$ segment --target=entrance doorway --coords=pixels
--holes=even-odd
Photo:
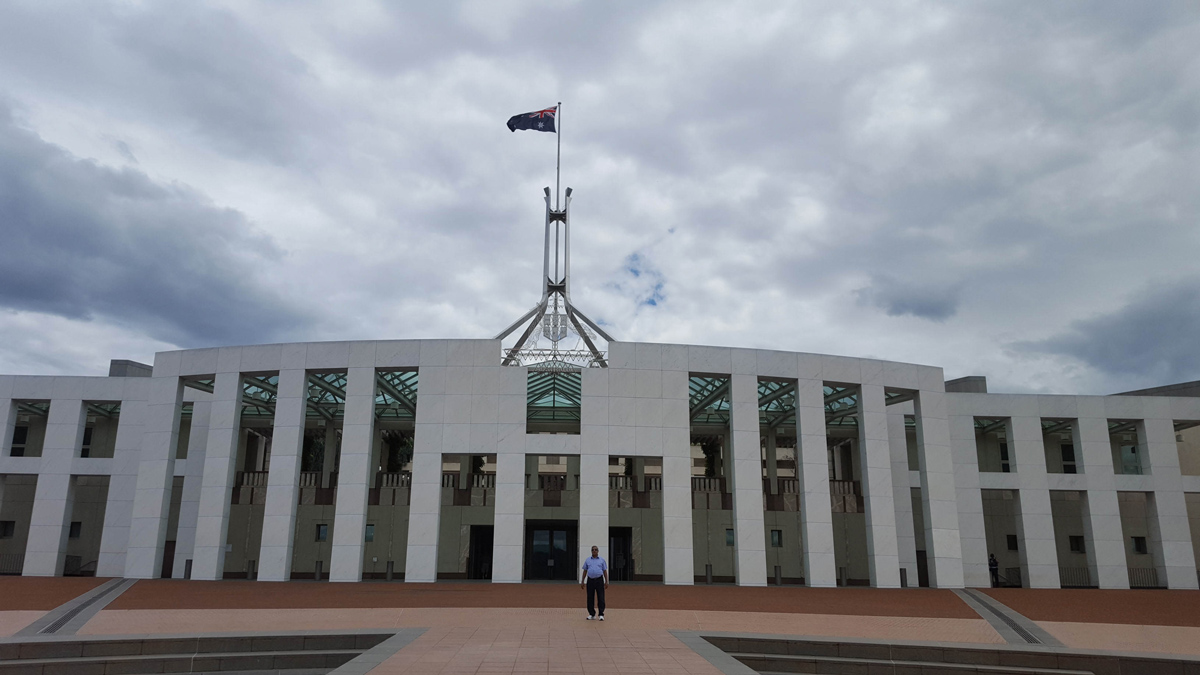
[[[632,527],[609,527],[609,555],[610,577],[612,581],[632,581],[634,574],[634,562],[632,556]]]
[[[472,525],[470,530],[469,553],[467,579],[492,579],[492,567],[494,532],[494,526],[488,525]]]
[[[525,560],[525,580],[564,580],[577,581],[577,521],[526,521]]]

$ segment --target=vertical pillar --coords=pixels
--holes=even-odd
[[[185,472],[181,495],[172,578],[183,579],[187,573],[187,560],[194,560],[197,524],[207,448],[209,426],[211,419],[211,401],[207,400],[193,401]]]
[[[193,559],[193,580],[218,580],[223,578],[229,513],[240,429],[243,388],[243,378],[239,372],[224,372],[216,375],[212,397],[209,430],[205,455],[203,479],[198,510]]]
[[[964,582],[965,587],[989,587],[991,582],[988,560],[989,552],[987,543],[978,464],[977,441],[974,425],[974,416],[969,414],[955,414],[951,411],[948,418],[948,427],[954,466],[954,475]]]
[[[864,384],[859,386],[859,400],[858,425],[861,473],[866,513],[867,547],[871,584],[883,588],[898,588],[900,584],[894,497],[891,472],[892,464],[888,433],[885,395],[883,385]]]
[[[497,455],[496,497],[493,554],[493,583],[519,583],[523,576],[524,511],[527,465],[527,455],[520,453],[511,452]],[[532,456],[535,463],[531,479],[536,484],[537,478],[536,457]],[[581,493],[580,517],[582,531],[583,497]]]
[[[599,454],[586,454],[578,457],[580,489],[579,526],[579,558],[581,562],[590,555],[590,546],[595,545],[600,548],[601,556],[610,561],[608,548],[609,538],[608,467],[608,456]],[[580,571],[576,570],[577,578]]]
[[[797,419],[798,423],[797,456],[800,484],[804,569],[807,585],[814,587],[835,587],[837,582],[832,523],[823,383],[819,380],[802,379],[797,381]]]
[[[905,570],[906,583],[910,587],[918,586],[918,575],[916,559],[914,519],[913,518],[907,447],[907,434],[904,414],[887,414],[888,443],[891,462],[891,476],[893,488],[893,500],[895,512],[897,551],[899,567]]]
[[[953,457],[951,453],[945,394],[941,389],[941,374],[938,368],[936,389],[921,387],[914,402],[917,424],[924,522],[930,585],[936,588],[963,588],[963,569]]]
[[[276,402],[272,448],[267,487],[259,562],[258,579],[264,581],[284,581],[289,579],[292,564],[299,486],[299,478],[307,408],[308,380],[306,370],[280,370]]]
[[[1110,436],[1106,418],[1080,417],[1072,427],[1073,443],[1083,463],[1087,487],[1086,498],[1083,502],[1085,526],[1085,550],[1092,582],[1104,589],[1129,589],[1128,568],[1118,495],[1116,490]]]
[[[1197,589],[1196,563],[1183,489],[1173,419],[1148,418],[1139,423],[1138,433],[1147,448],[1143,460],[1148,461],[1155,488],[1148,498],[1148,533],[1158,571],[1159,581],[1171,589]]]
[[[321,478],[318,487],[335,489],[332,476],[337,470],[339,451],[338,428],[328,421],[325,430],[325,440],[322,458]]]
[[[142,439],[124,577],[144,579],[158,577],[161,565],[178,440],[183,384],[178,376],[151,377],[147,402],[146,425]]]
[[[738,586],[766,586],[766,560],[762,487],[762,469],[757,376],[744,374],[733,374],[730,379],[731,414],[730,423],[730,446],[735,539],[735,575]]]
[[[436,582],[439,533],[440,503],[441,499],[442,455],[435,449],[422,451],[423,427],[436,426],[418,424],[415,449],[412,465],[411,494],[405,577],[405,582]],[[496,492],[498,514],[501,490],[498,475]],[[495,538],[500,539],[498,530]],[[497,566],[494,559],[493,570]],[[440,422],[437,426],[440,433]]]
[[[74,497],[74,479],[71,473],[72,463],[81,446],[85,417],[82,399],[53,399],[48,415],[45,438],[37,483],[23,570],[24,576],[58,576],[62,575],[65,559],[65,550]]]
[[[118,421],[112,465],[104,515],[104,521],[96,573],[100,577],[120,577],[124,575],[138,469],[138,460],[147,411],[146,400],[123,400]]]
[[[641,492],[646,490],[645,483],[645,457],[632,457],[633,465],[634,490]],[[607,456],[605,460],[607,465]],[[607,491],[607,482],[606,489]]]
[[[1060,588],[1060,582],[1056,542],[1048,486],[1043,433],[1039,417],[1018,416],[1010,418],[1006,424],[1010,457],[1016,462],[1016,474],[1020,480],[1019,508],[1019,525],[1022,535],[1020,557],[1025,568],[1027,586],[1031,588]]]
[[[765,455],[766,475],[768,486],[769,494],[775,495],[779,494],[778,475],[777,428],[772,426],[766,431],[765,450]]]
[[[17,407],[14,401],[10,398],[0,398],[0,457],[8,457],[11,453],[11,445],[15,428],[17,412]]]
[[[374,435],[376,388],[375,371],[373,367],[355,367],[348,370],[341,456],[339,467],[330,573],[330,581],[361,581],[367,504],[367,482],[369,477]]]

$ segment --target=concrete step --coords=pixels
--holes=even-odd
[[[733,653],[732,656],[745,665],[764,675],[769,674],[818,673],[826,675],[1032,675],[1093,675],[1092,671],[1067,669],[954,663],[923,661],[905,661],[825,656],[769,655]]]
[[[154,673],[184,673],[258,671],[306,671],[328,672],[350,661],[360,654],[359,650],[324,651],[320,650],[290,651],[250,651],[174,654],[46,658],[36,659],[13,659],[0,661],[0,675],[136,675]]]

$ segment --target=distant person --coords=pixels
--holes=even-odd
[[[999,586],[999,577],[998,570],[999,566],[998,561],[994,554],[989,554],[988,564],[991,580],[992,587],[995,588]]]
[[[591,557],[585,559],[582,566],[581,588],[586,588],[587,600],[588,620],[596,619],[596,600],[598,595],[599,620],[604,621],[605,603],[605,591],[609,584],[608,566],[605,560],[599,556],[598,546],[592,546],[591,551]]]

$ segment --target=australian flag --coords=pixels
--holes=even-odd
[[[556,132],[555,120],[557,105],[543,110],[515,115],[508,120],[507,125],[510,130],[514,132],[519,129],[524,130],[531,130],[547,132]]]

